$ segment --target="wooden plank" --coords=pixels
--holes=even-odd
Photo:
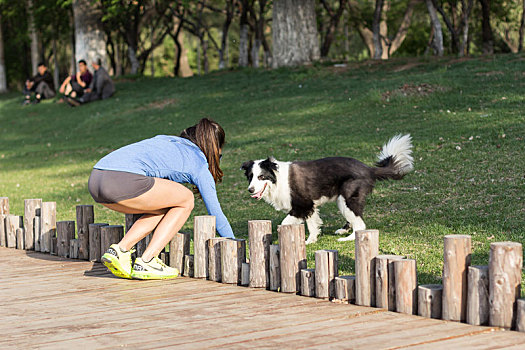
[[[85,260],[89,260],[90,256],[89,241],[89,225],[94,223],[94,210],[93,205],[77,205],[76,210],[77,236],[79,240],[79,244],[78,259]]]
[[[34,228],[34,220],[35,216],[40,215],[40,212],[42,203],[42,199],[25,199],[24,202],[24,250],[35,250],[35,236],[40,236],[40,232],[36,235],[35,235]],[[39,242],[37,242],[38,245],[37,250],[40,250]]]

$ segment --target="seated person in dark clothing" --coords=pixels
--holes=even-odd
[[[23,92],[25,96],[24,104],[28,104],[31,103],[31,97],[34,92],[35,95],[35,99],[32,103],[39,103],[43,99],[47,99],[52,98],[56,95],[54,86],[53,77],[44,63],[38,63],[38,73],[33,77],[27,80],[25,84]]]
[[[101,65],[101,60],[97,59],[92,65],[94,70],[94,75],[90,85],[85,91],[84,95],[77,99],[70,97],[67,100],[69,104],[73,106],[77,106],[84,103],[92,102],[98,100],[102,100],[106,99],[110,97],[114,94],[115,90],[114,84],[111,79],[108,73]]]
[[[84,92],[89,86],[93,78],[93,77],[87,66],[86,60],[80,60],[78,63],[78,70],[76,75],[72,75],[67,77],[59,88],[59,92],[66,96],[70,96],[74,98],[83,96]]]

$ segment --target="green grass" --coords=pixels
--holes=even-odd
[[[400,181],[378,183],[373,194],[368,197],[364,218],[367,228],[380,229],[380,253],[400,254],[417,259],[420,283],[440,282],[443,256],[443,236],[447,234],[471,234],[473,242],[472,264],[488,264],[489,243],[508,240],[525,243],[525,118],[523,112],[525,93],[525,56],[505,55],[487,59],[399,59],[386,62],[365,62],[338,69],[325,65],[293,69],[263,70],[246,69],[186,79],[157,78],[118,82],[116,96],[112,99],[75,108],[48,102],[35,106],[20,107],[21,96],[13,93],[0,97],[0,196],[9,196],[12,213],[23,214],[23,199],[34,198],[57,202],[59,220],[74,219],[76,204],[94,204],[87,190],[87,181],[91,168],[103,155],[123,145],[159,134],[176,134],[202,117],[210,117],[221,123],[227,132],[227,145],[223,153],[224,182],[217,187],[221,204],[237,236],[243,238],[247,237],[247,221],[253,219],[272,219],[274,230],[285,215],[248,196],[246,180],[239,169],[241,162],[273,155],[280,160],[308,160],[328,156],[351,156],[372,165],[382,144],[396,133],[412,133],[414,146],[415,171]],[[313,265],[315,249],[339,249],[341,274],[354,273],[354,242],[339,243],[333,232],[345,223],[333,203],[321,208],[324,233],[316,244],[307,247],[309,266]],[[123,225],[123,216],[95,204],[95,221]],[[202,201],[198,200],[194,215],[206,213]],[[413,86],[431,87],[428,94],[419,93]],[[182,230],[193,230],[190,219]]]

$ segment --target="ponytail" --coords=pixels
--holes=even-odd
[[[195,125],[183,130],[180,136],[189,140],[196,144],[204,154],[208,162],[209,170],[213,177],[216,183],[222,182],[223,172],[220,168],[220,152],[225,142],[225,133],[222,127],[217,123],[207,118],[203,118]]]

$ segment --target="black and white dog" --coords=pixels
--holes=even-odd
[[[366,196],[373,191],[376,180],[401,179],[413,169],[413,165],[411,137],[407,134],[394,136],[383,147],[375,167],[370,167],[355,159],[342,157],[332,157],[309,161],[281,162],[271,157],[264,160],[248,161],[242,164],[241,170],[244,170],[249,183],[248,191],[258,200],[263,199],[277,209],[288,213],[282,224],[298,224],[306,221],[309,234],[306,244],[317,242],[322,222],[317,208],[325,203],[337,201],[337,206],[347,222],[336,234],[346,234],[352,227],[352,234],[344,238],[340,238],[339,241],[349,241],[355,239],[355,231],[367,229],[362,218]]]

